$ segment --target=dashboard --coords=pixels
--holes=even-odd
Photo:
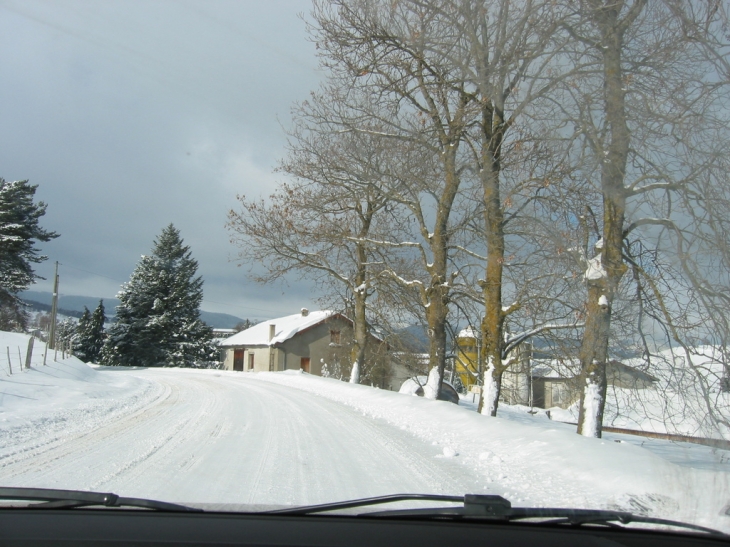
[[[226,513],[182,513],[120,509],[0,509],[0,546],[63,546],[68,545],[159,546],[166,545],[205,546],[237,545],[269,547],[296,546],[306,547],[373,546],[383,547],[508,546],[619,546],[693,546],[728,545],[728,541],[716,537],[693,534],[681,534],[613,527],[567,526],[464,521],[444,521],[336,516],[284,516]]]

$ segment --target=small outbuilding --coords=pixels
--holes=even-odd
[[[535,407],[548,408],[557,407],[567,408],[580,399],[580,378],[577,369],[579,365],[573,362],[570,366],[553,362],[548,364],[541,364],[533,365],[530,378],[533,396],[532,403]],[[651,387],[659,380],[648,373],[615,360],[610,360],[606,366],[606,385],[627,389],[646,389]]]

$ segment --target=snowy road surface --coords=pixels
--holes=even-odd
[[[291,503],[304,504],[399,492],[451,492],[459,495],[471,490],[467,470],[446,458],[434,458],[442,448],[427,445],[386,423],[375,421],[345,406],[296,389],[257,381],[246,376],[165,369],[132,371],[103,370],[102,375],[133,374],[155,384],[147,400],[136,409],[109,412],[95,429],[62,434],[39,445],[30,439],[27,446],[0,460],[0,481],[3,485],[90,489],[173,501],[272,504]]]

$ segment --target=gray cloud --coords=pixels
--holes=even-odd
[[[164,225],[174,222],[191,248],[205,279],[206,310],[261,317],[285,314],[306,304],[314,308],[312,288],[305,283],[261,288],[246,280],[244,271],[228,261],[235,252],[224,229],[226,211],[235,205],[235,194],[266,195],[274,189],[278,176],[271,173],[286,141],[280,122],[286,125],[292,101],[305,98],[321,79],[313,47],[297,14],[310,9],[307,1],[134,1],[0,1],[0,119],[0,176],[9,179],[27,178],[39,185],[38,196],[49,204],[44,226],[63,235],[43,248],[50,258],[38,271],[50,279],[53,260],[61,261],[63,293],[105,297],[113,296]],[[48,281],[33,288],[43,290],[51,286]]]

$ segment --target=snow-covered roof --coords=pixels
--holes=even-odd
[[[472,338],[476,339],[477,335],[475,331],[472,327],[467,327],[463,329],[458,333],[457,338]]]
[[[224,340],[219,346],[240,346],[273,345],[286,341],[298,333],[323,321],[333,316],[337,312],[326,310],[309,312],[305,315],[300,313],[268,320],[240,332]],[[275,325],[274,337],[270,341],[270,325]]]

